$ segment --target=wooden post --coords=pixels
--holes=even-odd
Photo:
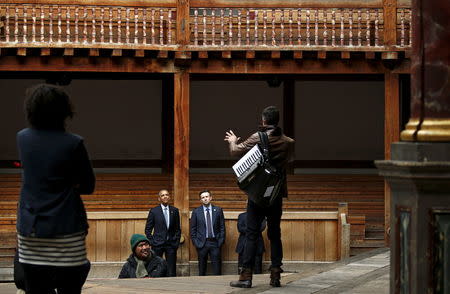
[[[180,248],[178,255],[180,257],[178,263],[179,273],[183,276],[187,276],[190,274],[189,267],[189,252],[190,244],[189,221],[189,136],[190,132],[189,125],[189,91],[190,85],[189,73],[183,71],[174,73],[174,204],[180,210],[181,226],[182,234],[185,239],[184,243]]]
[[[390,47],[396,45],[396,37],[397,7],[397,0],[383,0],[384,27],[384,44],[388,47]]]
[[[176,36],[177,44],[180,45],[184,46],[189,44],[190,38],[190,27],[189,18],[190,4],[190,0],[177,0],[176,26],[177,32]]]
[[[384,136],[385,156],[385,160],[389,160],[391,153],[391,144],[400,140],[400,108],[399,85],[399,75],[388,72],[385,75],[385,132]],[[385,246],[389,246],[390,219],[391,191],[389,185],[385,179],[384,192],[385,190],[385,232],[384,236],[385,242]]]
[[[347,217],[348,213],[348,204],[346,203],[339,203],[338,206],[338,219],[337,217],[338,224],[337,233],[338,231],[337,245],[338,261],[346,257],[342,256],[343,248],[343,243],[342,241],[344,236],[343,235],[343,229],[342,231],[343,225],[344,225],[342,221],[341,214],[345,214]]]

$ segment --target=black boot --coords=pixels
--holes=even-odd
[[[230,286],[232,287],[247,288],[251,288],[252,284],[252,278],[253,272],[251,268],[243,268],[240,274],[239,279],[238,281],[234,281],[230,282]]]
[[[284,271],[279,267],[271,267],[270,272],[271,270],[270,279],[270,285],[273,287],[281,287],[280,278],[281,280],[281,273]]]

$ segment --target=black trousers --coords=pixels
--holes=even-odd
[[[208,255],[209,255],[211,262],[213,273],[215,275],[221,275],[221,249],[218,245],[216,240],[207,240],[205,244],[202,248],[197,248],[198,260],[199,272],[199,276],[205,276],[206,274]]]
[[[90,269],[90,264],[89,262],[83,265],[72,267],[63,267],[47,266],[26,264],[20,263],[24,271],[25,285],[27,294],[54,294],[56,288],[58,294],[80,294],[82,287],[86,280]]]
[[[278,197],[270,208],[260,207],[252,201],[250,199],[247,204],[247,217],[246,240],[246,245],[244,249],[243,260],[243,268],[253,268],[255,263],[257,240],[260,233],[261,224],[265,216],[267,219],[267,235],[270,242],[271,252],[271,267],[279,267],[282,265],[283,251],[281,239],[281,231],[280,224],[282,213],[282,197]]]
[[[168,266],[168,276],[170,277],[174,277],[176,276],[176,272],[177,252],[177,248],[175,248],[168,246],[159,246],[155,247],[152,247],[152,249],[155,253],[157,255],[161,257],[162,257],[164,253],[167,264]]]

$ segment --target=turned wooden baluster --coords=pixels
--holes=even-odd
[[[288,14],[289,20],[289,45],[293,45],[293,13],[292,9],[289,9],[288,13],[289,15]]]
[[[358,29],[357,38],[358,46],[362,46],[362,23],[361,25],[362,15],[361,10],[358,10],[357,15],[358,13]]]
[[[302,44],[301,37],[301,9],[298,9],[297,12],[297,32],[298,36],[297,34],[298,45],[301,45]]]
[[[79,30],[78,26],[79,22],[79,7],[76,7],[75,10],[75,43],[79,43]],[[41,28],[41,34],[43,31],[43,25]]]
[[[336,46],[335,39],[336,41],[336,31],[335,27],[336,23],[336,15],[335,10],[332,10],[331,18],[332,30],[331,42],[331,46],[334,47]]]
[[[229,45],[232,45],[233,37],[233,27],[232,29],[233,25],[232,26],[233,22],[233,14],[232,14],[233,12],[231,8],[229,10],[229,35],[228,33],[229,37]]]
[[[57,20],[58,35],[57,42],[60,43],[62,42],[62,15],[61,8],[59,5],[57,8],[57,15],[58,22]]]
[[[83,14],[83,43],[87,44],[87,33],[88,35],[87,28],[87,9],[88,8],[84,7]]]
[[[18,19],[19,11],[18,13],[18,8],[16,5],[15,9],[14,20],[15,20],[14,31],[14,42],[17,43],[18,43],[19,35],[19,23]]]
[[[125,33],[126,31],[125,38],[125,43],[127,44],[129,43],[130,31],[129,20],[130,12],[130,8],[126,8],[125,18],[126,16],[125,23]]]
[[[53,6],[50,6],[49,9],[49,42],[52,43],[53,41],[54,30],[53,29]]]
[[[401,27],[400,42],[400,46],[403,47],[405,46],[405,16],[404,9],[401,9],[401,13],[400,17]]]
[[[222,9],[220,9],[220,42],[221,46],[224,46],[224,10]]]
[[[154,45],[155,43],[155,9],[151,9],[151,44]]]
[[[9,6],[6,6],[5,19],[5,41],[8,43],[10,40],[10,27],[9,29],[10,15]]]
[[[36,41],[36,9],[33,5],[32,12],[32,42],[35,43]],[[9,36],[8,37],[9,39]]]
[[[247,9],[246,14],[246,44],[249,45],[250,45],[250,11],[251,10]]]
[[[342,9],[340,12],[340,46],[344,46],[344,12]]]
[[[409,21],[409,38],[408,43],[410,47],[412,44],[412,32],[413,34],[412,27],[412,12],[410,9],[408,15],[410,16],[408,17]]]
[[[213,46],[217,45],[215,43],[215,28],[216,24],[215,17],[215,9],[212,9],[211,13],[212,19],[211,18],[212,29],[211,38],[212,36],[212,40],[211,42],[212,46]]]
[[[371,28],[370,21],[370,11],[371,10],[367,9],[366,14],[366,46],[370,46],[370,26]]]
[[[67,7],[66,10],[66,43],[70,43],[70,36],[71,38],[70,29],[70,7]]]
[[[207,13],[206,9],[207,8],[203,9],[203,16],[202,20],[203,26],[203,46],[206,46],[207,44]]]
[[[167,43],[170,44],[172,43],[172,11],[173,10],[169,9],[168,14],[168,38]]]
[[[162,9],[160,9],[160,20],[159,24],[160,28],[159,29],[160,45],[163,45],[164,41],[163,42],[164,26],[164,14]]]
[[[241,22],[242,10],[240,9],[238,9],[238,42],[237,40],[238,46],[241,46]]]
[[[27,43],[27,9],[25,6],[23,9],[23,42],[26,43]]]
[[[138,27],[139,13],[138,8],[135,8],[134,11],[134,44],[138,44],[138,37],[139,25]]]
[[[306,46],[310,46],[310,10],[306,10],[306,42],[307,42]]]
[[[109,20],[108,27],[109,33],[108,31],[109,39],[109,43],[112,43],[113,41],[113,13],[113,9],[112,7],[108,7],[109,13]]]
[[[143,44],[147,44],[147,33],[146,29],[147,23],[146,24],[147,16],[147,9],[145,8],[143,8],[143,22],[142,26],[143,36]]]
[[[353,11],[354,10],[350,9],[349,14],[349,46],[353,46]]]
[[[263,45],[267,45],[267,11],[265,8],[263,11]]]
[[[272,30],[271,45],[274,46],[276,45],[276,40],[275,36],[276,32],[275,30],[276,20],[276,12],[274,8],[272,11]]]
[[[120,6],[117,10],[117,18],[118,16],[117,25],[117,43],[121,44],[122,42],[121,28],[122,16],[121,9]]]
[[[376,9],[375,27],[375,46],[378,46],[379,34],[379,11],[380,10]]]
[[[280,37],[281,40],[280,41],[281,45],[284,45],[284,11],[282,8],[280,18],[280,28],[281,32]]]
[[[198,9],[195,9],[194,12],[194,45],[197,46],[198,44]]]
[[[101,15],[100,32],[100,42],[103,43],[104,43],[104,25],[105,11],[103,6],[101,9]]]
[[[96,9],[94,6],[91,11],[92,11],[92,20],[91,24],[92,28],[91,41],[91,43],[96,43]]]
[[[254,32],[254,44],[257,45],[258,45],[258,10],[255,10],[255,24],[254,29],[255,27]]]
[[[319,22],[318,9],[316,9],[314,15],[314,42],[315,46],[318,46],[319,44],[318,40],[319,38]]]
[[[328,31],[327,30],[327,12],[325,9],[323,12],[323,19],[324,23],[323,28],[324,26],[323,39],[323,45],[326,46],[327,46]]]

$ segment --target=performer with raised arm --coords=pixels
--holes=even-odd
[[[261,224],[266,216],[267,220],[267,234],[270,241],[271,249],[270,284],[274,287],[280,287],[280,278],[283,254],[280,223],[282,214],[282,198],[287,196],[286,168],[288,163],[293,160],[294,140],[283,134],[282,129],[278,127],[279,117],[279,110],[274,106],[269,106],[263,110],[261,131],[268,134],[270,162],[282,172],[283,180],[281,187],[277,196],[270,206],[266,207],[261,206],[249,199],[247,205],[247,218],[246,241],[243,257],[243,267],[238,281],[234,281],[229,284],[233,287],[248,288],[252,286],[253,267],[255,262],[256,249],[258,236],[260,233]],[[260,142],[260,137],[257,131],[242,143],[238,143],[239,139],[231,129],[226,134],[224,140],[228,142],[231,155],[242,155]]]

